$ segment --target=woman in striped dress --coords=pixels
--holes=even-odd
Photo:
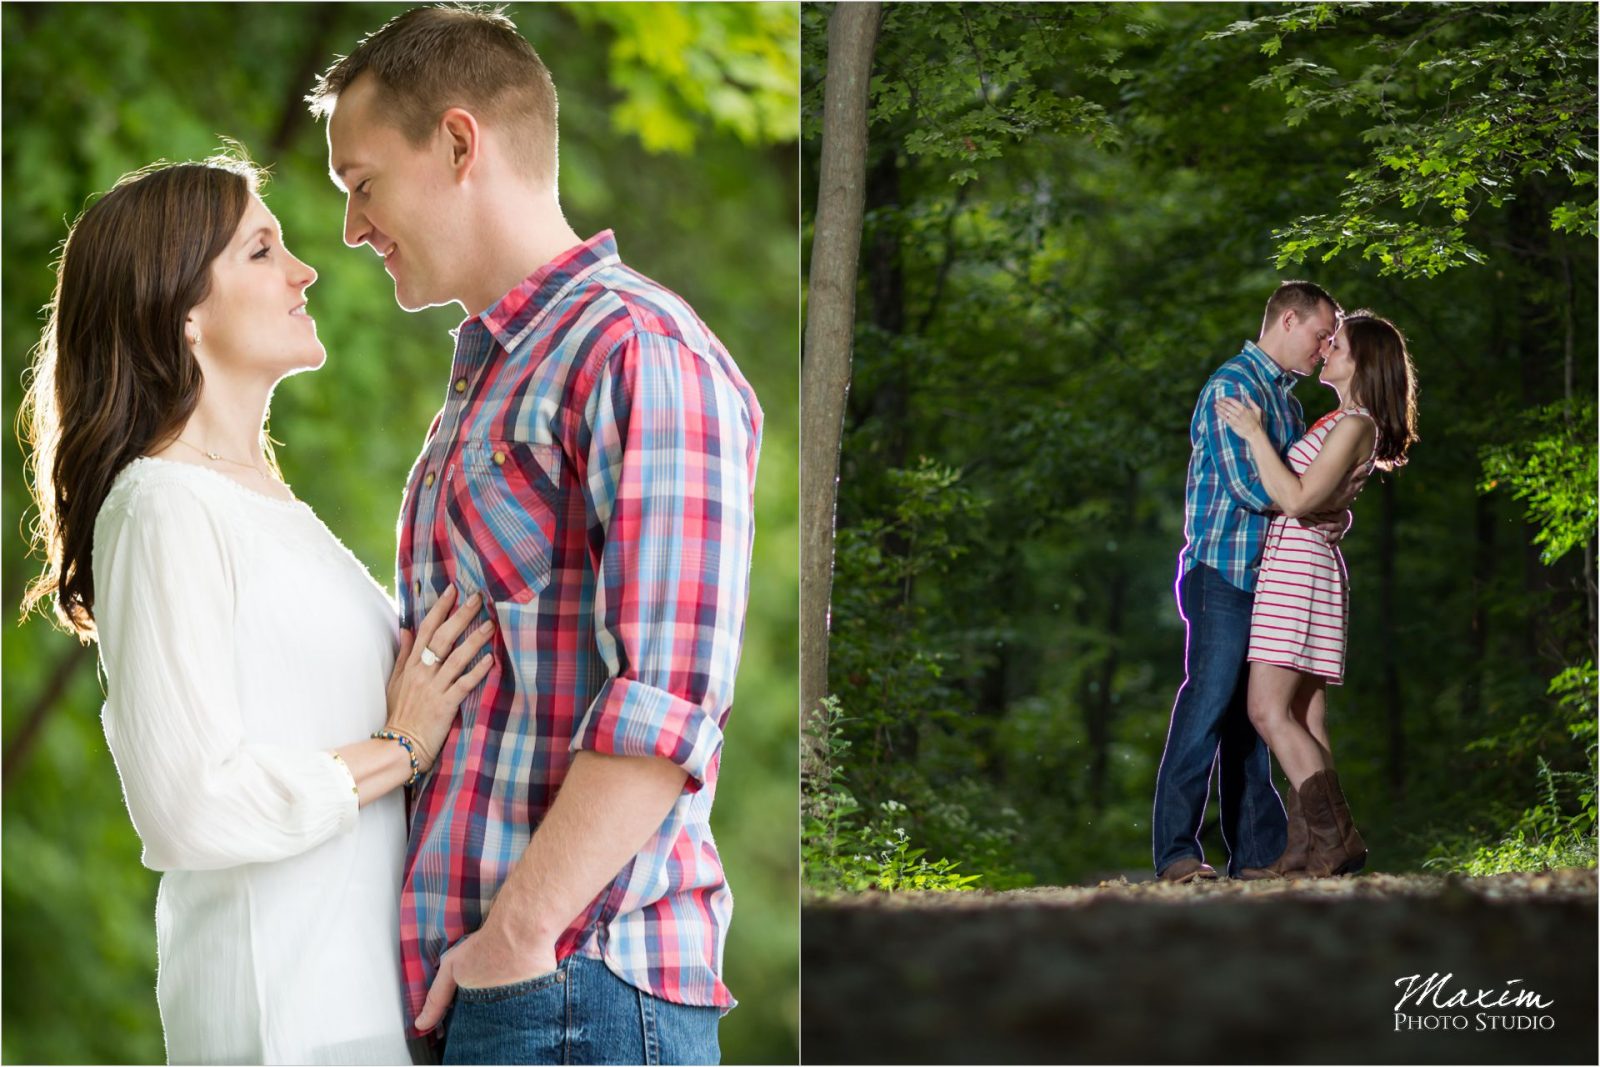
[[[1280,510],[1267,533],[1254,601],[1248,658],[1252,663],[1248,694],[1249,717],[1278,760],[1291,786],[1285,803],[1289,818],[1288,847],[1270,869],[1283,876],[1300,873],[1318,877],[1360,871],[1368,851],[1354,826],[1333,765],[1325,718],[1325,687],[1342,683],[1348,622],[1348,578],[1340,551],[1299,520],[1305,515],[1348,509],[1373,469],[1390,470],[1403,465],[1416,435],[1415,375],[1403,335],[1392,323],[1364,310],[1345,318],[1330,343],[1319,380],[1337,392],[1340,404],[1290,447],[1286,462],[1276,453],[1255,405],[1225,397],[1217,403],[1218,413],[1249,445],[1262,485]]]

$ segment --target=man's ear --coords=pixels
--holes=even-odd
[[[482,146],[480,127],[475,117],[468,111],[462,108],[449,108],[442,114],[440,121],[440,128],[449,157],[449,162],[457,182],[465,179],[476,165]]]
[[[1293,328],[1298,324],[1299,318],[1297,310],[1293,308],[1289,308],[1284,311],[1280,317],[1280,327],[1285,334],[1292,332]]]

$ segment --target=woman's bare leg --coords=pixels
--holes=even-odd
[[[1309,711],[1310,699],[1299,695],[1309,676],[1295,670],[1253,661],[1250,665],[1248,704],[1250,720],[1270,748],[1293,787],[1298,790],[1306,779],[1324,768],[1322,746],[1292,709],[1297,702]]]
[[[1330,743],[1326,727],[1326,679],[1315,675],[1301,674],[1302,684],[1291,705],[1291,712],[1300,726],[1308,733],[1320,750],[1321,769],[1333,769]]]

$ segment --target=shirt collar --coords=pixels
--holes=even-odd
[[[1256,366],[1268,379],[1285,388],[1292,388],[1297,379],[1293,373],[1281,367],[1262,349],[1254,342],[1246,340],[1241,355]]]
[[[508,351],[512,350],[526,332],[529,326],[569,288],[603,268],[620,264],[613,231],[607,229],[562,253],[530,274],[482,313],[467,320],[463,326],[478,322]]]

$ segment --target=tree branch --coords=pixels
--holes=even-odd
[[[8,790],[29,756],[43,727],[50,715],[61,703],[61,697],[81,669],[95,661],[95,655],[85,646],[74,643],[66,646],[50,667],[49,679],[26,714],[22,725],[5,745],[3,760],[0,764],[0,791]]]
[[[304,39],[305,45],[295,71],[288,84],[287,93],[275,132],[269,142],[269,158],[276,159],[286,151],[310,113],[303,99],[328,56],[328,41],[339,11],[339,5],[331,3],[318,3],[310,6],[310,25]]]

